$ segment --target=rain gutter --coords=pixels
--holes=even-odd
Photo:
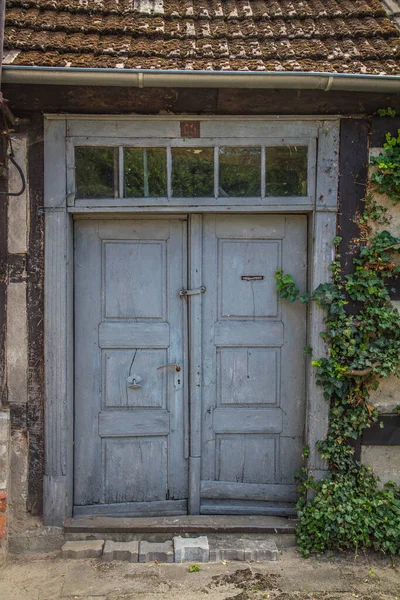
[[[394,93],[400,93],[400,76],[349,74],[310,72],[216,71],[148,70],[56,67],[37,67],[6,65],[3,68],[3,82],[7,84],[22,84],[80,86],[114,86],[144,88],[161,88],[165,87],[184,88],[237,88],[260,89],[308,89],[313,90]]]

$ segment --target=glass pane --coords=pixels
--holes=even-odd
[[[249,197],[261,195],[261,148],[251,147],[252,148],[224,147],[219,149],[219,197]]]
[[[125,197],[158,197],[167,196],[167,169],[166,148],[126,148],[124,154],[124,163]]]
[[[307,196],[308,152],[308,148],[303,146],[285,146],[280,147],[266,147],[266,196]]]
[[[76,194],[78,198],[110,198],[115,196],[115,191],[118,187],[115,183],[115,167],[117,164],[118,148],[90,147],[76,147],[75,152]]]
[[[175,197],[214,197],[214,152],[213,148],[172,148],[172,195]]]

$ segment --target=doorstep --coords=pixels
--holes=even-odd
[[[64,534],[99,534],[103,533],[112,534],[172,534],[177,536],[188,534],[227,533],[258,534],[294,534],[297,520],[283,517],[263,516],[236,516],[232,515],[224,516],[193,515],[189,516],[169,517],[142,517],[128,518],[122,517],[118,518],[110,517],[77,517],[66,520],[64,524]]]

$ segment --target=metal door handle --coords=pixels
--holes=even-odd
[[[206,287],[204,286],[201,287],[196,289],[188,290],[189,289],[184,289],[179,292],[179,296],[182,297],[186,297],[195,295],[202,294],[206,292]]]
[[[171,363],[169,364],[163,365],[157,368],[157,370],[159,370],[164,368],[173,367],[171,366],[175,367],[176,372],[180,372],[181,370],[181,366],[179,364],[175,363]]]
[[[138,375],[130,375],[126,380],[127,383],[129,388],[136,389],[142,388],[144,386],[140,385],[140,384],[142,380],[142,377]]]

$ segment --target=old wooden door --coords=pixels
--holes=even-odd
[[[219,215],[204,217],[203,262],[203,282],[207,290],[203,298],[203,364],[201,513],[216,513],[291,514],[297,494],[294,476],[301,463],[305,409],[305,383],[304,350],[306,343],[306,314],[304,306],[279,300],[276,290],[275,271],[280,268],[295,275],[296,282],[302,289],[306,288],[307,243],[307,218],[302,216],[254,215]]]
[[[186,306],[178,294],[186,283],[186,222],[176,219],[154,220],[82,220],[77,222],[75,235],[75,514],[130,515],[184,514],[187,509],[187,479],[185,431],[184,383],[185,374],[183,329]]]

